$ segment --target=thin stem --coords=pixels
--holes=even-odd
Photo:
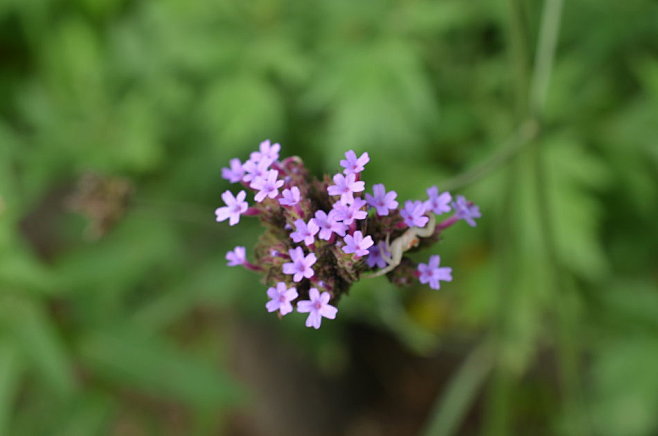
[[[525,115],[528,98],[529,72],[529,57],[527,43],[527,33],[524,15],[523,0],[507,0],[509,17],[509,31],[510,53],[515,70],[513,80],[516,86],[514,93],[514,97],[516,101],[516,107],[517,117],[520,121]]]
[[[478,393],[493,365],[493,351],[492,344],[488,341],[482,343],[472,351],[450,383],[443,395],[438,398],[431,413],[433,417],[422,434],[426,436],[446,436],[455,434],[466,413],[475,400]]]
[[[520,125],[511,135],[509,139],[492,155],[485,161],[471,169],[446,181],[441,184],[441,189],[448,191],[457,190],[478,181],[506,165],[516,156],[529,144],[535,139],[539,132],[538,124],[533,120],[528,120]]]
[[[509,434],[511,406],[511,374],[502,362],[502,350],[504,350],[509,321],[507,304],[512,297],[510,293],[516,268],[514,256],[518,249],[514,246],[518,239],[518,235],[511,231],[511,224],[515,218],[512,214],[517,183],[522,168],[518,153],[509,161],[513,164],[508,172],[503,197],[502,219],[497,232],[503,248],[501,255],[501,274],[498,291],[500,303],[497,308],[496,321],[492,334],[496,348],[496,363],[492,379],[489,386],[488,398],[485,419],[487,435],[504,435]],[[527,35],[524,18],[523,0],[508,0],[509,34],[510,57],[514,67],[513,79],[515,84],[514,93],[516,122],[520,124],[527,116],[527,108],[529,83],[529,57],[527,45]]]
[[[553,67],[559,33],[563,0],[548,0],[544,2],[541,20],[539,36],[532,77],[530,93],[530,111],[536,115],[540,115],[544,108]]]
[[[558,299],[559,307],[557,311],[557,340],[560,374],[560,382],[565,400],[563,404],[568,433],[582,435],[591,434],[583,409],[582,392],[580,385],[578,347],[573,334],[575,323],[573,311],[573,283],[569,280],[567,272],[562,271],[555,243],[555,233],[552,221],[552,200],[549,193],[544,157],[539,148],[532,154],[536,180],[538,209],[543,241],[548,254],[549,267],[555,280],[554,286],[562,292]],[[545,0],[531,85],[530,105],[529,109],[537,118],[541,118],[546,101],[558,40],[563,0]]]

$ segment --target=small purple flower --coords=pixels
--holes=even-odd
[[[390,258],[391,254],[387,247],[386,241],[380,241],[379,243],[370,247],[368,257],[366,261],[368,266],[372,267],[385,268],[388,264],[383,255]]]
[[[238,223],[240,219],[240,215],[248,209],[248,205],[246,201],[244,201],[246,197],[246,192],[242,190],[234,197],[232,193],[227,190],[222,194],[222,198],[226,205],[225,207],[220,207],[215,210],[216,217],[216,221],[219,222],[229,219],[229,225],[233,226]]]
[[[269,139],[260,143],[259,147],[259,151],[253,152],[250,155],[250,161],[258,162],[264,159],[269,161],[270,163],[275,161],[279,158],[279,154],[281,147],[279,143],[271,144]]]
[[[340,236],[345,236],[346,228],[347,226],[338,220],[336,211],[332,209],[328,214],[321,210],[316,211],[315,216],[315,221],[319,228],[319,239],[328,240],[331,238],[332,233],[336,233]]]
[[[279,313],[283,316],[293,311],[293,307],[291,303],[294,300],[299,296],[295,287],[287,288],[286,283],[282,282],[278,282],[276,287],[271,287],[267,290],[267,294],[270,299],[266,304],[266,308],[268,312],[273,312],[279,309]]]
[[[245,182],[251,182],[260,177],[264,176],[267,172],[272,161],[267,159],[255,160],[249,160],[244,163],[242,167],[245,173],[242,180]]]
[[[333,210],[337,219],[348,225],[352,224],[356,220],[361,220],[367,218],[367,212],[361,209],[366,205],[366,202],[359,198],[354,198],[350,205],[342,202],[334,203]]]
[[[301,219],[296,219],[295,224],[296,230],[290,234],[290,235],[294,242],[298,243],[302,241],[308,246],[314,243],[315,235],[319,232],[319,227],[316,223],[315,219],[311,218],[307,224]]]
[[[277,170],[269,170],[265,175],[254,179],[250,185],[250,187],[259,191],[254,198],[256,202],[262,202],[266,197],[273,198],[277,197],[279,193],[278,189],[284,184],[284,180],[277,180],[278,174]]]
[[[401,215],[406,225],[410,227],[424,227],[430,219],[424,215],[426,211],[426,204],[421,201],[413,201],[409,200],[405,202],[405,207],[400,211],[400,215]]]
[[[452,203],[452,206],[455,211],[455,215],[457,218],[465,220],[469,226],[474,227],[476,226],[475,218],[480,218],[481,214],[478,206],[466,200],[464,196],[457,196],[456,201]]]
[[[301,199],[300,189],[294,186],[289,189],[284,189],[282,192],[282,198],[278,199],[280,204],[286,206],[293,206],[299,203]]]
[[[383,216],[387,216],[390,210],[396,209],[398,207],[398,203],[395,199],[398,194],[394,191],[385,192],[385,188],[383,184],[374,184],[373,189],[374,197],[366,193],[366,199],[368,204],[376,209],[378,215]]]
[[[452,200],[451,194],[447,191],[439,194],[439,190],[436,186],[432,186],[426,190],[429,199],[425,202],[427,209],[438,215],[451,211],[450,203]]]
[[[246,264],[246,248],[243,246],[237,246],[232,250],[226,253],[226,257],[228,266],[238,266]]]
[[[348,254],[353,253],[358,257],[363,256],[369,254],[368,248],[372,246],[374,243],[370,235],[363,237],[362,231],[356,231],[353,236],[349,235],[345,236],[344,240],[345,244],[342,248],[343,251]]]
[[[298,313],[309,313],[305,326],[317,329],[321,326],[322,317],[330,319],[335,319],[337,312],[337,308],[329,304],[329,300],[331,299],[331,294],[328,292],[323,292],[320,294],[317,288],[310,288],[309,293],[309,300],[298,301],[297,308]]]
[[[347,203],[353,201],[353,193],[362,192],[365,188],[365,183],[362,181],[356,181],[356,174],[350,174],[344,175],[342,174],[337,174],[332,178],[335,184],[328,187],[328,191],[329,195],[336,196],[341,195],[341,202]]]
[[[439,267],[440,259],[440,255],[431,255],[428,264],[419,263],[418,267],[419,279],[421,283],[425,284],[429,283],[429,286],[433,289],[440,289],[440,285],[439,281],[452,281],[452,268],[448,267]]]
[[[236,158],[230,160],[229,165],[230,163],[230,168],[222,168],[222,177],[232,183],[240,182],[243,179],[245,172],[242,165],[240,160]]]
[[[367,152],[365,152],[358,158],[353,150],[348,150],[345,154],[346,159],[340,161],[340,165],[344,168],[344,174],[357,174],[363,171],[365,166],[370,160],[369,156]]]
[[[293,275],[293,281],[297,282],[301,281],[303,277],[310,278],[315,274],[311,266],[317,261],[315,254],[311,253],[305,256],[302,247],[297,247],[288,251],[292,262],[283,264],[283,274]]]

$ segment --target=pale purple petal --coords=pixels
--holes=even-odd
[[[476,225],[475,219],[481,217],[479,207],[468,201],[462,196],[457,196],[456,201],[452,203],[452,206],[455,211],[455,216],[460,219],[462,219],[467,222],[469,226],[473,227],[477,226]]]
[[[377,184],[373,185],[373,195],[366,194],[366,198],[368,205],[375,208],[379,216],[387,216],[390,210],[394,210],[398,207],[398,203],[395,199],[397,195],[396,191],[385,192],[385,188],[383,184]]]
[[[336,196],[341,195],[341,202],[349,203],[353,201],[354,197],[353,196],[354,193],[362,192],[365,188],[365,183],[362,181],[356,181],[356,174],[350,174],[344,175],[342,174],[337,174],[333,176],[334,185],[327,186],[329,195]]]
[[[368,266],[373,267],[384,268],[389,265],[381,254],[385,254],[387,257],[391,257],[391,253],[387,248],[385,241],[380,241],[379,243],[370,247],[368,256],[367,261]]]
[[[246,261],[246,248],[242,246],[238,246],[226,253],[226,258],[228,262],[228,266],[236,266],[243,265]]]
[[[335,319],[337,312],[337,308],[333,306],[329,306],[328,304],[324,306],[319,310],[319,314],[323,317],[330,319]]]
[[[452,268],[448,267],[439,267],[440,260],[440,256],[434,255],[430,257],[428,264],[418,264],[419,281],[424,284],[428,284],[433,289],[440,289],[440,281],[452,281]]]
[[[302,300],[304,301],[299,301],[297,304],[297,311],[301,313],[307,313],[312,311],[313,309],[313,302],[309,300]]]
[[[284,189],[282,192],[282,198],[278,200],[280,204],[286,206],[293,206],[299,203],[301,199],[300,191],[298,187],[294,186],[289,189]]]
[[[363,171],[365,166],[370,160],[368,153],[364,152],[359,158],[356,157],[356,153],[352,150],[348,150],[345,154],[346,159],[340,161],[340,165],[344,168],[344,174],[357,174]]]
[[[424,227],[430,219],[425,215],[427,206],[424,202],[420,201],[413,201],[409,200],[405,202],[405,207],[400,211],[400,215],[401,215],[406,225],[410,227]]]
[[[229,165],[230,163],[230,168],[222,168],[222,177],[232,183],[240,182],[243,179],[245,172],[241,163],[239,159],[235,158],[230,160]]]
[[[368,248],[372,246],[374,243],[372,239],[369,235],[364,238],[361,231],[356,231],[353,235],[349,235],[345,236],[344,240],[345,244],[342,249],[345,253],[349,254],[353,253],[354,255],[358,257],[366,255],[369,253]]]
[[[238,223],[241,215],[243,213],[248,209],[248,205],[244,200],[246,196],[246,192],[241,190],[235,198],[230,191],[226,191],[222,194],[222,198],[227,206],[215,209],[216,221],[220,222],[229,219],[229,225],[233,226]]]
[[[312,327],[316,329],[319,329],[321,325],[321,319],[322,317],[319,311],[311,311],[309,314],[305,323],[306,327]]]
[[[448,192],[444,192],[439,194],[439,190],[435,185],[427,189],[428,200],[425,202],[427,209],[438,215],[448,212],[451,210],[450,204],[452,200],[452,195]]]
[[[259,151],[253,152],[250,155],[250,159],[255,162],[258,162],[264,159],[273,162],[279,158],[279,154],[281,146],[277,143],[273,144],[272,145],[270,139],[263,141],[259,144]]]
[[[315,274],[311,266],[317,261],[315,254],[311,253],[304,257],[303,251],[300,246],[290,250],[289,252],[292,262],[286,263],[283,264],[283,274],[293,275],[293,281],[297,282],[301,281],[303,277],[310,278]]]
[[[330,319],[334,319],[337,313],[337,309],[329,303],[331,296],[327,291],[320,294],[316,287],[309,290],[309,299],[297,302],[297,311],[301,313],[307,313],[309,314],[306,320],[306,326],[318,329],[321,325],[322,316]]]

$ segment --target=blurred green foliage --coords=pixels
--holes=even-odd
[[[429,0],[214,1],[196,0],[5,0],[0,3],[0,435],[120,433],[125,422],[156,435],[173,431],[157,412],[139,402],[144,397],[182,406],[190,423],[182,433],[214,433],[226,411],[249,398],[226,369],[232,312],[265,322],[264,293],[253,275],[223,266],[226,249],[256,239],[257,224],[243,224],[238,231],[214,223],[212,212],[227,184],[217,176],[230,157],[245,157],[264,137],[282,142],[285,154],[300,154],[317,173],[335,171],[340,154],[351,147],[371,154],[366,180],[394,186],[403,198],[423,196],[425,186],[444,183],[480,203],[484,216],[476,230],[458,225],[439,246],[445,263],[454,267],[455,281],[440,292],[396,290],[382,280],[359,284],[341,304],[339,320],[310,333],[293,317],[273,325],[330,370],[341,357],[341,334],[351,318],[391,332],[417,353],[431,352],[448,335],[470,342],[491,336],[494,344],[482,430],[489,434],[516,434],[523,427],[535,434],[649,435],[658,433],[658,149],[658,4],[647,0],[623,2],[588,0],[565,3],[547,98],[534,118],[540,129],[512,157],[466,185],[452,178],[501,153],[524,121],[543,3],[536,0],[485,1]],[[81,176],[88,171],[130,182],[135,193],[125,214],[99,240],[84,239],[86,221],[64,207]],[[533,387],[519,381],[549,350],[555,355],[559,382],[547,400],[533,402]],[[199,310],[213,314],[199,323]]]

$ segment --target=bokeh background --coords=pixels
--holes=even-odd
[[[354,435],[657,435],[658,431],[658,3],[651,1],[576,0],[311,0],[1,0],[0,5],[0,435]],[[257,275],[225,265],[225,252],[236,245],[253,246],[260,232],[255,219],[233,228],[214,222],[214,210],[228,184],[219,174],[232,156],[244,159],[265,137],[281,143],[284,155],[300,155],[316,175],[337,171],[339,158],[348,148],[371,153],[364,179],[398,190],[401,199],[420,198],[431,184],[475,200],[484,214],[476,229],[459,222],[434,249],[454,271],[454,281],[435,291],[420,285],[398,290],[382,278],[360,282],[340,304],[338,318],[316,331],[303,327],[303,316],[293,314],[280,321],[265,312],[266,292]]]

